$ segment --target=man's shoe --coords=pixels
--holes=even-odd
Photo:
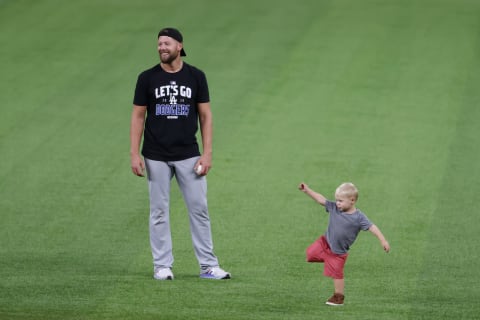
[[[173,274],[170,268],[158,268],[154,273],[154,279],[159,280],[173,280],[174,278]]]
[[[326,304],[332,306],[343,306],[344,302],[344,296],[343,294],[335,293],[334,295],[327,300]]]
[[[207,271],[202,271],[200,274],[200,278],[209,279],[218,279],[216,280],[223,279],[229,279],[231,278],[231,274],[225,271],[219,267],[215,267],[211,267],[206,270]]]

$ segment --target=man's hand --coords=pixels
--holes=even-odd
[[[143,160],[140,155],[136,154],[131,156],[131,166],[133,174],[137,175],[135,176],[144,177],[145,175],[145,165]]]
[[[212,166],[212,163],[211,156],[205,154],[201,156],[195,165],[194,168],[198,175],[202,176],[206,176],[210,170]],[[202,166],[201,171],[197,172],[197,169],[200,164]]]

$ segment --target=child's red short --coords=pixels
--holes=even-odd
[[[348,257],[348,253],[339,255],[332,252],[327,241],[325,236],[323,235],[309,246],[306,250],[307,262],[315,262],[324,263],[324,275],[336,279],[344,279],[344,266]]]

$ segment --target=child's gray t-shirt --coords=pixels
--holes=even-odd
[[[353,214],[348,214],[339,210],[335,202],[329,201],[327,199],[325,206],[326,211],[330,214],[328,227],[326,233],[326,237],[332,251],[337,254],[343,254],[347,253],[353,243],[356,239],[360,230],[368,230],[373,225],[364,213],[357,209]]]

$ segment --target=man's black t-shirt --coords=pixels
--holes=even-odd
[[[198,129],[198,116],[197,103],[209,102],[209,91],[205,74],[200,70],[184,62],[181,70],[175,73],[169,73],[164,71],[159,64],[141,73],[137,81],[133,103],[139,106],[146,106],[147,110],[142,151],[143,156],[149,159],[161,161],[177,161],[200,155],[199,148],[196,138],[196,133]]]

